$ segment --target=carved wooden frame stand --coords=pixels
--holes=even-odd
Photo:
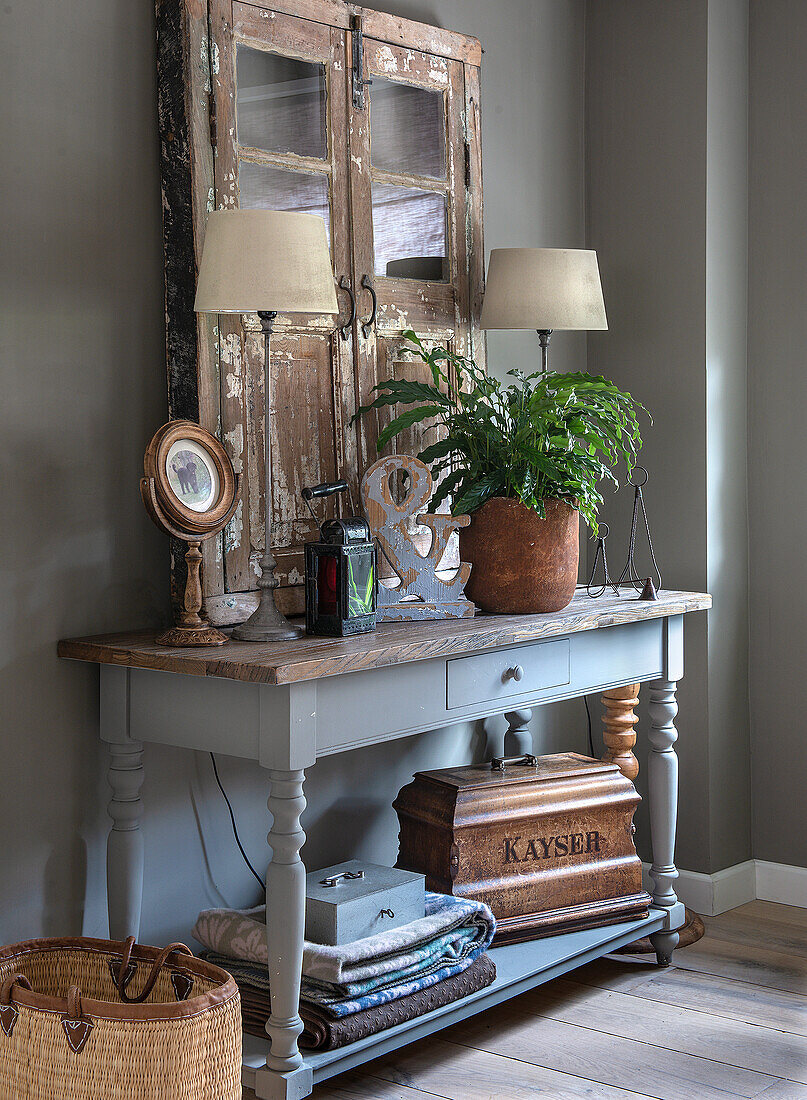
[[[190,421],[173,421],[162,426],[154,435],[145,453],[144,464],[145,477],[141,479],[140,488],[144,505],[155,524],[170,535],[188,544],[185,559],[187,570],[183,603],[176,624],[155,638],[156,644],[174,647],[221,646],[229,640],[227,635],[215,628],[199,614],[202,608],[201,562],[200,542],[215,536],[226,526],[236,509],[239,500],[240,478],[234,471],[231,460],[219,441],[204,429]],[[204,450],[215,470],[218,478],[218,490],[206,511],[197,512],[187,507],[174,493],[167,476],[167,458],[172,444],[183,439],[191,440]]]

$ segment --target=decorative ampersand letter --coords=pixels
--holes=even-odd
[[[456,571],[446,577],[438,575],[437,570],[452,533],[470,523],[470,517],[423,513],[432,494],[432,478],[426,464],[410,456],[391,456],[379,460],[366,471],[361,486],[363,504],[373,537],[377,539],[383,556],[400,579],[400,585],[393,588],[382,583],[379,587],[378,621],[393,621],[472,617],[476,606],[464,596],[464,587],[470,575],[471,564],[461,563]],[[409,480],[405,499],[399,505],[393,500],[390,481],[404,471]],[[425,554],[420,552],[413,537],[412,520],[431,531],[430,546]]]

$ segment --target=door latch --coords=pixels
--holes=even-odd
[[[354,110],[364,110],[366,105],[364,88],[372,84],[371,80],[364,80],[363,59],[363,43],[362,20],[361,15],[353,14],[351,22],[352,48],[352,99]]]

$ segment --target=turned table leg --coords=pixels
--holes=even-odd
[[[668,911],[668,930],[653,933],[650,937],[660,966],[668,966],[679,939],[677,929],[685,920],[684,906],[678,901],[673,885],[678,875],[674,860],[677,808],[678,778],[678,761],[673,747],[678,735],[674,723],[678,708],[676,701],[676,682],[661,679],[651,684],[649,705],[650,723],[649,738],[652,750],[649,756],[647,770],[648,774],[649,806],[653,860],[650,872],[654,885],[653,904]]]
[[[143,760],[143,744],[129,737],[129,669],[101,666],[100,736],[108,745],[110,756],[108,779],[113,795],[107,809],[112,821],[107,844],[107,893],[110,939],[123,940],[130,935],[138,936],[140,926],[144,863],[144,844],[141,823],[143,807],[140,795],[144,777]]]
[[[506,712],[504,716],[508,723],[508,727],[504,739],[504,756],[509,757],[521,756],[533,753],[533,743],[532,734],[529,727],[532,717],[532,709],[521,709],[513,711]]]
[[[273,856],[267,872],[267,928],[271,1013],[266,1029],[271,1041],[271,1049],[266,1059],[266,1067],[275,1073],[258,1072],[256,1080],[256,1095],[271,1100],[296,1100],[309,1094],[312,1086],[310,1069],[305,1068],[298,1047],[298,1038],[303,1030],[299,1009],[304,938],[306,871],[299,854],[306,838],[301,826],[301,817],[306,804],[303,792],[304,770],[270,770],[271,793],[267,803],[274,819],[268,837]]]
[[[108,838],[107,851],[107,879],[109,926],[110,939],[123,940],[131,935],[138,936],[140,926],[144,861],[144,842],[141,828],[142,804],[140,793],[143,781],[143,745],[137,742],[109,745],[111,759],[107,777],[114,795],[108,806],[108,812],[113,822]]]
[[[633,748],[636,742],[636,734],[634,728],[638,720],[634,710],[639,701],[639,684],[637,683],[611,689],[600,697],[605,709],[603,739],[607,749],[601,758],[605,761],[616,764],[627,778],[633,781],[639,773],[639,763],[633,752]]]

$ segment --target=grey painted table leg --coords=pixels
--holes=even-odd
[[[668,911],[667,929],[651,934],[650,939],[660,966],[668,966],[680,936],[675,930],[683,924],[685,912],[674,891],[674,882],[678,875],[674,860],[677,808],[678,780],[678,761],[673,747],[678,735],[674,723],[678,708],[676,701],[676,681],[660,680],[650,684],[649,710],[651,722],[649,737],[652,749],[648,761],[649,806],[653,860],[650,872],[654,885],[652,896],[654,905]]]
[[[142,765],[143,745],[135,741],[124,745],[114,744],[109,745],[111,759],[107,777],[113,790],[113,797],[108,806],[108,812],[113,821],[107,843],[107,880],[109,925],[110,939],[123,940],[131,935],[139,936],[141,912],[144,863],[144,843],[140,823],[142,815],[142,804],[140,796],[144,773]]]
[[[101,693],[100,726],[101,737],[108,745],[110,756],[108,780],[114,794],[107,808],[113,823],[108,837],[107,850],[107,893],[110,939],[123,940],[130,935],[139,936],[143,885],[144,845],[140,824],[143,810],[140,794],[143,782],[143,744],[129,737],[129,670],[104,665],[101,669]]]
[[[532,710],[527,708],[508,712],[503,715],[508,722],[508,727],[504,739],[504,755],[508,757],[515,756],[521,756],[533,753],[533,738],[529,727],[532,717]]]
[[[299,1008],[304,936],[306,871],[299,854],[306,838],[299,822],[306,804],[303,792],[304,770],[270,770],[271,791],[268,804],[274,820],[267,840],[272,848],[272,859],[267,872],[267,928],[271,1013],[266,1029],[271,1041],[271,1050],[266,1060],[267,1069],[275,1072],[258,1071],[256,1078],[256,1095],[267,1100],[297,1100],[310,1094],[312,1086],[312,1072],[304,1064],[298,1048],[298,1037],[303,1029]]]

